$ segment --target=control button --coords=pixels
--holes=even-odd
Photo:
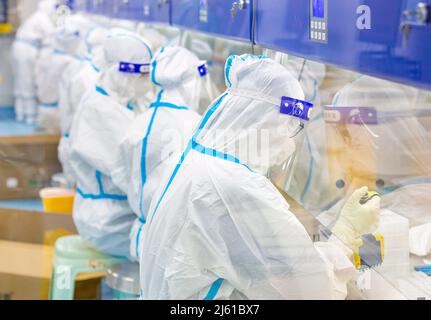
[[[313,39],[314,39],[314,31],[311,31],[310,34],[310,38]]]
[[[318,40],[322,40],[322,33],[320,32],[318,32]]]
[[[311,21],[311,29],[314,29],[314,21]]]
[[[326,22],[322,22],[322,30],[326,30]]]
[[[322,36],[322,40],[325,41],[326,41],[326,33],[323,33]]]
[[[322,24],[320,20],[318,23],[318,29],[321,30],[322,28]]]

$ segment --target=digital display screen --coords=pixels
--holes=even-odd
[[[325,16],[325,0],[312,0],[312,7],[313,17],[316,18],[322,18],[322,20]]]

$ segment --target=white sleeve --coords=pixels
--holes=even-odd
[[[319,252],[324,259],[328,266],[328,268],[332,270],[333,274],[333,299],[345,299],[347,296],[347,286],[348,282],[357,278],[358,274],[356,269],[348,257],[346,256],[345,251],[336,244],[331,242],[316,242],[315,247]]]
[[[253,176],[248,179],[236,178],[234,170],[225,181],[218,180],[216,176],[212,176],[212,182],[220,185],[215,188],[219,193],[222,205],[215,206],[210,217],[206,216],[207,221],[198,224],[207,227],[200,233],[206,237],[201,239],[202,246],[212,248],[212,250],[194,248],[193,253],[197,255],[206,255],[205,261],[211,261],[212,265],[224,266],[215,274],[226,281],[249,299],[336,299],[345,298],[344,279],[349,278],[351,267],[338,249],[323,245],[315,246],[301,223],[291,212],[284,198],[266,178]],[[204,212],[204,207],[193,206],[192,212]],[[332,260],[331,255],[338,258]],[[211,269],[211,265],[206,266]]]

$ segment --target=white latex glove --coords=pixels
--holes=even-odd
[[[346,246],[356,252],[361,243],[360,236],[370,233],[378,227],[380,215],[380,197],[375,197],[363,204],[360,203],[361,198],[368,193],[368,187],[362,187],[354,192],[347,201],[343,208],[339,219],[332,230],[332,234]]]

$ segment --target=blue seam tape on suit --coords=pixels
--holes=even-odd
[[[220,289],[220,288],[223,283],[224,279],[220,278],[215,281],[214,282],[211,287],[209,291],[204,299],[205,300],[209,301],[210,300],[214,300],[217,294]]]
[[[98,86],[96,86],[96,91],[105,96],[109,96],[109,94],[102,88]]]
[[[152,214],[151,221],[153,220],[163,199],[170,187],[181,166],[183,161],[184,161],[188,154],[192,149],[193,143],[192,141],[197,139],[198,136],[205,126],[213,114],[218,108],[224,99],[228,95],[226,93],[220,97],[217,101],[208,111],[201,122],[197,131],[192,139],[189,143],[186,149],[182,155],[179,162],[175,168],[172,174],[170,179],[157,203],[155,210]]]
[[[85,193],[79,188],[77,188],[77,191],[80,196],[85,199],[98,200],[114,200],[125,201],[127,200],[127,196],[123,195],[105,194],[91,194]]]
[[[217,150],[206,147],[200,144],[195,141],[192,141],[192,149],[198,152],[203,154],[221,159],[227,161],[237,164],[239,164],[245,167],[250,171],[253,171],[246,165],[241,163],[241,161],[237,158],[229,154],[218,151]]]
[[[77,191],[80,195],[82,197],[85,199],[89,199],[98,200],[107,199],[124,201],[127,200],[127,196],[125,195],[109,194],[105,193],[102,182],[101,177],[101,173],[98,171],[96,171],[96,179],[98,183],[99,189],[99,194],[95,194],[85,193],[79,188],[77,188]]]
[[[154,111],[151,118],[147,132],[145,136],[142,141],[141,162],[141,182],[139,200],[139,206],[141,214],[139,218],[140,224],[138,232],[136,236],[135,243],[135,251],[136,257],[139,257],[139,240],[143,227],[146,223],[142,206],[143,206],[143,190],[147,179],[146,172],[146,153],[147,149],[148,139],[151,133],[157,112],[160,107],[170,108],[174,109],[183,110],[187,110],[188,108],[184,106],[178,106],[174,104],[165,102],[161,102],[162,96],[164,91],[162,86],[156,79],[157,57],[164,52],[165,48],[166,47],[162,47],[152,62],[151,81],[157,86],[161,88],[157,96],[157,100],[149,106],[154,109]]]
[[[148,139],[151,133],[157,112],[160,107],[164,107],[169,108],[180,110],[188,110],[188,107],[178,106],[174,104],[161,102],[157,102],[152,104],[151,104],[150,108],[155,108],[151,118],[146,135],[145,136],[142,141],[141,164],[141,183],[139,199],[139,206],[141,214],[140,219],[141,223],[135,240],[136,242],[136,257],[139,257],[139,241],[140,235],[142,231],[143,225],[146,224],[146,220],[144,216],[143,207],[142,209],[143,203],[143,190],[146,183],[147,178],[146,171],[146,153],[147,149]]]
[[[189,108],[185,106],[180,106],[167,102],[159,101],[161,102],[155,102],[151,104],[149,108],[161,107],[174,109],[181,110],[188,110]]]

